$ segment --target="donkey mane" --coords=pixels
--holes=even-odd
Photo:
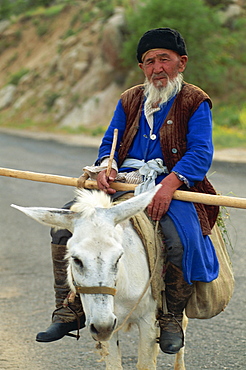
[[[72,205],[71,210],[72,211],[76,212],[80,212],[84,214],[84,216],[88,217],[94,214],[95,210],[96,207],[103,208],[110,208],[112,207],[112,203],[110,197],[102,191],[95,190],[89,191],[91,190],[81,189],[76,189],[76,200],[75,204]]]

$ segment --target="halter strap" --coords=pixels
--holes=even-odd
[[[106,294],[113,295],[113,297],[116,293],[116,289],[114,288],[103,286],[95,286],[89,287],[75,286],[76,289],[76,293],[83,294]]]

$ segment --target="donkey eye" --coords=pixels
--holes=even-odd
[[[117,260],[114,267],[116,268],[114,269],[117,269],[119,261],[121,258],[123,254],[124,253],[122,253]]]
[[[75,257],[73,257],[73,260],[76,265],[81,268],[83,268],[83,264],[81,260],[79,258]]]

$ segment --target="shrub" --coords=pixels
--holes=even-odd
[[[47,22],[44,21],[40,23],[37,26],[36,31],[38,36],[41,37],[45,35],[48,32],[49,28],[49,24],[48,26]]]
[[[219,83],[221,76],[225,75],[226,69],[224,65],[218,63],[222,54],[226,59],[227,55],[223,52],[223,44],[221,40],[218,36],[218,30],[220,27],[219,19],[213,9],[205,5],[204,1],[200,0],[175,0],[143,0],[139,5],[137,11],[129,9],[126,16],[127,20],[127,33],[123,48],[122,56],[124,60],[124,64],[132,67],[136,62],[136,47],[139,39],[145,31],[152,28],[163,27],[168,27],[176,29],[182,34],[186,41],[189,57],[189,61],[185,75],[188,81],[202,86],[206,90],[211,90],[211,85],[215,90],[219,88]]]
[[[61,95],[55,92],[48,92],[47,94],[46,92],[45,99],[44,103],[47,108],[47,109],[51,109],[53,106],[57,98],[58,99],[60,96]]]
[[[76,33],[77,32],[72,29],[68,29],[62,36],[62,37],[60,38],[65,39],[76,34]]]
[[[0,20],[2,20],[8,18],[11,13],[12,4],[8,1],[10,0],[1,0],[0,13]]]
[[[21,69],[15,73],[11,75],[9,79],[8,84],[11,84],[18,85],[19,82],[22,77],[29,72],[29,69],[25,68],[23,68]]]

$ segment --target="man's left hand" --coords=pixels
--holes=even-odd
[[[105,169],[98,173],[97,178],[97,182],[98,188],[108,194],[113,194],[117,191],[116,190],[111,188],[110,186],[110,182],[113,182],[115,179],[117,175],[117,171],[115,169],[111,169],[109,177],[106,176],[106,172],[107,170]]]
[[[183,183],[184,182],[180,181],[174,173],[171,173],[165,178],[161,181],[162,186],[156,194],[147,208],[148,213],[150,217],[154,220],[160,220],[161,218],[168,210],[174,193]]]

